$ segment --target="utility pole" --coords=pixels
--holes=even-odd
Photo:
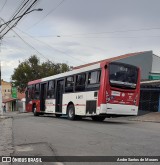
[[[34,0],[34,1],[30,6],[22,15],[15,17],[13,17],[13,19],[9,21],[5,22],[1,17],[0,20],[0,29],[3,25],[7,25],[5,26],[10,28],[5,32],[4,33],[3,35],[1,32],[6,28],[2,29],[2,31],[0,32],[0,53],[1,51],[1,42],[3,38],[12,28],[16,26],[18,22],[19,21],[23,18],[22,17],[34,11],[40,11],[44,10],[40,8],[31,10],[32,11],[29,11],[32,7],[37,1],[38,0]],[[3,115],[2,98],[2,93],[1,78],[1,60],[0,62],[0,115]],[[15,24],[10,27],[9,24],[10,23],[15,20],[16,20],[17,20],[17,22],[15,22]],[[2,25],[1,23],[1,19],[4,23]]]
[[[2,100],[2,92],[1,79],[1,60],[0,62],[0,115],[3,115]]]
[[[0,115],[3,115],[3,108],[2,108],[2,87],[1,87],[1,61],[0,61]],[[1,40],[1,35],[0,35],[0,52],[1,52],[1,41],[3,41]],[[1,20],[0,20],[1,21]],[[0,23],[1,23],[1,22]]]

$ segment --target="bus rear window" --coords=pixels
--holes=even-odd
[[[134,89],[136,88],[138,74],[138,70],[137,67],[132,66],[123,64],[115,63],[111,63],[109,66],[109,77],[110,85],[113,87],[127,88]]]

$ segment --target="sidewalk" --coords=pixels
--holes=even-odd
[[[134,117],[131,119],[129,120],[134,121],[149,122],[153,122],[160,123],[160,112],[150,112],[150,113],[143,115],[135,117]]]
[[[1,132],[0,136],[1,134],[0,139],[0,156],[10,156],[11,153],[13,153],[13,149],[12,136],[12,119],[11,117],[1,116],[0,117],[0,132]],[[1,161],[1,164],[4,164],[9,165],[9,163],[2,163]]]

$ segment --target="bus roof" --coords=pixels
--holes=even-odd
[[[89,65],[89,66],[81,68],[66,72],[51,76],[36,80],[35,80],[28,82],[28,85],[30,85],[42,82],[48,81],[50,80],[62,78],[67,76],[74,75],[80,73],[81,73],[92,70],[101,68],[103,66],[109,63],[115,63],[122,64],[130,66],[134,66],[132,65],[119,62],[114,62],[116,61],[110,62],[112,61],[108,62],[104,61],[103,62],[94,64],[93,65]],[[135,65],[134,67],[136,67]]]
[[[89,66],[74,70],[66,72],[51,76],[36,80],[35,80],[28,82],[28,85],[30,85],[42,82],[48,81],[54,79],[58,79],[59,78],[68,76],[73,75],[78,73],[82,73],[88,71],[96,69],[99,69],[100,67],[100,63],[92,65]]]

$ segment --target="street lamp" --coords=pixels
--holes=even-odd
[[[20,16],[14,18],[9,21],[5,22],[4,23],[0,25],[0,29],[3,25],[7,25],[7,27],[9,23],[19,18],[19,20],[25,15],[30,13],[34,11],[41,11],[44,9],[39,8],[38,9],[34,9],[30,11],[26,12]],[[2,102],[2,96],[1,81],[1,61],[0,64],[0,115],[3,115]],[[0,37],[0,41],[2,39],[5,34],[7,34],[10,29],[12,29],[13,26],[14,27],[13,25],[12,27],[11,26],[7,32],[6,32],[1,36]],[[2,18],[1,19],[4,21]]]
[[[4,25],[9,23],[17,19],[22,17],[23,16],[28,14],[34,11],[43,11],[43,9],[41,8],[37,8],[39,9],[34,9],[28,12],[27,12],[24,14],[20,16],[16,17],[11,20],[4,23],[0,25],[0,28]]]

